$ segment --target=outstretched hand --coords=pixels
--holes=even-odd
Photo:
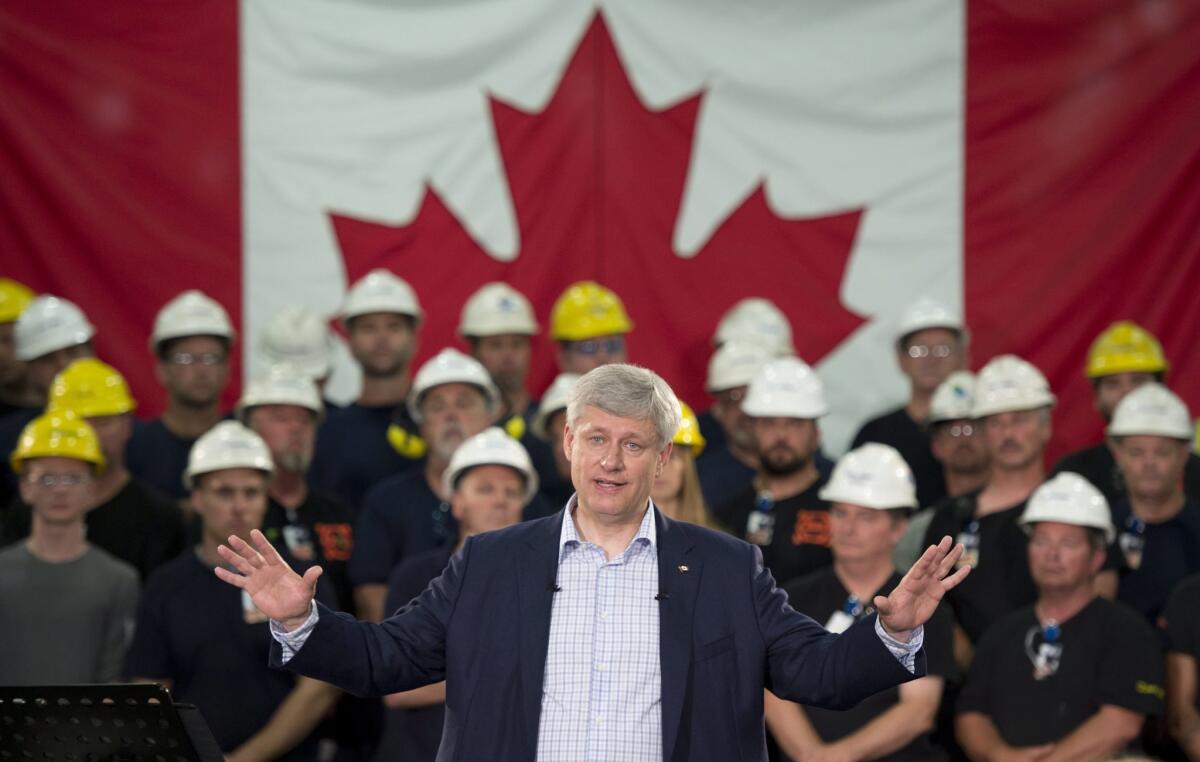
[[[291,630],[303,623],[309,614],[318,579],[323,572],[320,566],[312,566],[301,577],[285,562],[261,531],[255,529],[250,533],[253,546],[236,536],[230,536],[228,545],[220,545],[217,550],[221,557],[240,572],[240,575],[220,566],[215,568],[216,575],[222,580],[245,591],[262,613],[284,625],[285,629]]]
[[[946,593],[964,580],[972,567],[964,566],[956,571],[952,571],[964,551],[962,544],[954,545],[950,536],[945,536],[936,546],[931,544],[887,597],[876,596],[873,602],[879,614],[880,622],[886,631],[899,640],[906,641],[911,631],[928,620]]]

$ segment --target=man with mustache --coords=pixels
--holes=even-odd
[[[381,621],[389,576],[396,564],[408,556],[455,542],[458,529],[442,487],[442,476],[455,450],[463,441],[491,426],[499,413],[500,395],[485,368],[477,361],[452,348],[446,348],[425,363],[417,373],[407,403],[410,416],[417,422],[429,450],[420,465],[382,480],[366,494],[353,531],[357,541],[351,557],[349,569],[359,616],[370,621]]]
[[[1044,453],[1051,434],[1050,411],[1056,400],[1043,374],[1035,366],[1012,354],[995,357],[979,372],[971,416],[980,425],[991,456],[991,468],[984,487],[942,505],[932,518],[924,538],[954,535],[966,548],[960,563],[975,567],[967,582],[948,597],[958,626],[956,634],[956,656],[962,666],[969,662],[971,649],[992,622],[1017,607],[1031,603],[1036,594],[1029,572],[1026,553],[1027,537],[1016,523],[1030,494],[1044,481]]]
[[[353,611],[353,599],[346,566],[353,546],[353,511],[336,497],[309,486],[306,478],[313,456],[317,425],[325,412],[317,383],[293,365],[274,365],[248,384],[236,408],[239,419],[266,442],[276,469],[267,491],[268,503],[262,531],[274,543],[283,543],[293,557],[300,561],[320,563],[326,571],[336,593],[339,609]]]
[[[736,535],[761,548],[764,562],[778,580],[785,583],[831,563],[828,503],[818,495],[826,480],[819,472],[814,457],[821,443],[817,419],[828,412],[822,382],[807,364],[795,357],[774,359],[762,365],[750,382],[742,408],[750,418],[759,459],[758,473],[750,487],[714,511],[716,519]]]
[[[347,294],[339,316],[347,336],[348,347],[362,373],[362,385],[358,399],[339,410],[331,412],[320,428],[309,477],[310,483],[337,496],[356,509],[360,508],[365,493],[380,480],[416,465],[424,447],[404,406],[412,384],[412,359],[417,350],[417,336],[424,317],[417,295],[408,282],[385,269],[374,269],[351,286]]]

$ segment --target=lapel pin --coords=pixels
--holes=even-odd
[[[689,567],[686,565],[682,564],[677,567],[679,572],[681,573],[685,573],[689,571]]]

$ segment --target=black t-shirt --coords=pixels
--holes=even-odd
[[[197,705],[223,751],[231,752],[261,729],[293,688],[296,678],[290,671],[270,669],[268,659],[272,639],[266,619],[249,623],[243,607],[243,592],[221,581],[190,549],[152,574],[143,595],[133,641],[126,658],[126,677],[168,678],[173,681],[172,692],[176,700]],[[281,760],[311,760],[315,758],[316,734],[312,735]],[[318,601],[332,603],[328,587],[318,580]],[[285,548],[280,547],[281,555],[301,571],[307,566],[289,558]]]
[[[1024,502],[1003,510],[975,519],[979,490],[961,496],[944,500],[936,508],[925,535],[923,547],[938,543],[946,534],[958,541],[960,534],[977,522],[978,562],[966,579],[947,594],[955,619],[973,643],[978,643],[987,627],[1009,612],[1033,602],[1036,598],[1036,590],[1029,571],[1027,549],[1028,537],[1016,522],[1025,508]]]
[[[1162,713],[1164,668],[1161,644],[1151,627],[1135,612],[1123,605],[1096,597],[1072,619],[1061,623],[1057,643],[1061,648],[1057,669],[1037,680],[1034,661],[1047,642],[1031,605],[1011,613],[993,625],[977,648],[969,675],[957,703],[957,712],[978,712],[988,716],[1006,743],[1013,746],[1041,745],[1063,739],[1107,703],[1149,716]]]
[[[1085,477],[1103,493],[1110,506],[1124,498],[1126,494],[1124,482],[1111,451],[1104,442],[1066,455],[1054,465],[1051,475],[1066,471],[1077,473]],[[1194,453],[1190,453],[1186,462],[1183,480],[1185,494],[1200,501],[1200,458]]]
[[[15,449],[23,429],[43,411],[37,408],[18,408],[0,418],[0,505],[7,505],[18,493],[16,478],[10,467],[10,456]]]
[[[88,541],[137,569],[143,581],[155,569],[179,555],[184,543],[184,518],[178,504],[134,476],[111,499],[88,512],[84,517]],[[9,506],[0,525],[0,546],[28,537],[31,524],[31,508],[18,497]]]
[[[163,493],[175,499],[186,498],[188,494],[182,480],[191,448],[196,440],[183,438],[171,432],[160,418],[148,421],[135,421],[132,434],[126,449],[126,464],[131,472]]]
[[[706,446],[699,459],[702,459],[717,451],[726,447],[727,437],[724,429],[711,409],[698,414],[697,417],[700,433],[705,440]]]
[[[1110,563],[1114,563],[1120,576],[1118,599],[1139,612],[1153,624],[1165,605],[1169,594],[1178,582],[1188,575],[1200,572],[1200,505],[1189,498],[1176,516],[1160,523],[1144,523],[1140,537],[1142,545],[1140,555],[1125,537],[1137,538],[1138,534],[1133,524],[1131,508],[1127,500],[1122,499],[1112,505],[1112,518],[1118,532],[1117,540],[1110,547]]]
[[[707,450],[702,458],[695,462],[705,504],[714,510],[736,499],[750,487],[756,474],[755,469],[746,465],[739,460],[726,448]]]
[[[420,460],[418,466],[398,475],[386,478],[368,492],[358,512],[354,530],[355,546],[349,565],[350,579],[354,585],[385,584],[392,570],[401,560],[422,552],[454,543],[458,536],[458,525],[450,510],[449,504],[442,501],[430,488],[424,469],[425,460]],[[536,496],[523,510],[523,519],[538,518],[552,513],[541,496]]]
[[[354,613],[354,604],[347,566],[354,546],[353,526],[354,514],[348,506],[330,495],[310,489],[303,503],[292,512],[270,497],[261,530],[274,545],[284,544],[292,556],[304,562],[315,562],[322,567],[335,593],[340,610]]]
[[[403,406],[369,407],[353,403],[328,414],[318,430],[313,460],[308,475],[310,485],[340,498],[357,511],[368,491],[385,478],[405,471],[422,461],[401,456],[388,441],[387,432],[393,421],[410,432],[418,430]]]
[[[1180,581],[1171,593],[1161,616],[1160,624],[1166,634],[1167,650],[1200,659],[1200,573],[1190,576]],[[1198,691],[1193,703],[1200,709],[1200,692]]]
[[[817,497],[826,480],[820,475],[815,483],[801,493],[775,502],[770,512],[774,517],[774,524],[769,543],[761,545],[764,562],[781,585],[829,565],[832,561],[830,542],[829,502]],[[757,491],[751,487],[715,511],[715,518],[736,536],[753,542],[748,530],[756,512]]]
[[[376,760],[404,760],[408,762],[434,762],[442,735],[445,709],[443,704],[409,709],[388,709],[384,734]],[[447,546],[417,554],[400,562],[390,575],[384,613],[389,617],[424,591],[432,581],[444,571],[452,554],[453,546]]]
[[[920,506],[931,506],[946,497],[945,477],[942,465],[932,454],[929,431],[911,418],[905,408],[901,408],[868,421],[861,428],[853,440],[852,448],[856,448],[867,442],[875,442],[892,446],[899,452],[911,469],[916,483],[917,499]]]
[[[834,613],[842,610],[850,595],[831,567],[814,572],[786,586],[790,604],[797,610],[822,624],[826,624]],[[894,687],[870,697],[850,710],[838,711],[806,706],[805,712],[821,739],[826,742],[836,741],[855,732],[899,702],[900,687]],[[927,675],[943,677],[948,681],[958,678],[952,651],[952,623],[947,609],[939,607],[924,628],[924,649],[927,661]],[[943,758],[926,734],[916,739],[906,747],[879,759],[892,761],[907,760],[921,762]],[[888,595],[900,582],[902,576],[896,572],[874,595],[861,603],[861,610],[855,619],[866,618],[875,612],[870,600],[876,595]]]

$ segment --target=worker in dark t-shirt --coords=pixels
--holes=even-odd
[[[874,597],[888,594],[902,580],[892,563],[893,548],[905,531],[907,515],[917,503],[911,471],[897,451],[886,445],[871,442],[846,454],[838,462],[828,484],[821,490],[820,497],[831,502],[830,517],[833,563],[786,586],[792,607],[824,624],[827,630],[840,633],[856,621],[874,613]],[[928,670],[925,676],[874,696],[846,711],[805,707],[765,695],[765,715],[770,731],[787,757],[798,760],[823,758],[927,761],[945,759],[929,739],[946,680],[955,678],[949,610],[940,607],[926,625],[923,638]]]
[[[1029,533],[1029,564],[1037,590],[1037,602],[1004,615],[984,635],[958,702],[957,738],[972,759],[1014,758],[1023,751],[1028,759],[1107,759],[1127,748],[1139,735],[1146,716],[1163,712],[1163,662],[1160,641],[1149,625],[1133,609],[1095,595],[1094,578],[1104,564],[1106,546],[1116,534],[1103,495],[1082,476],[1063,472],[1035,490],[1019,522]]]
[[[930,435],[925,425],[933,395],[941,383],[952,373],[966,368],[968,335],[961,314],[934,300],[923,298],[910,305],[900,319],[895,332],[896,361],[910,385],[910,397],[904,405],[865,423],[854,438],[852,447],[857,447],[866,442],[881,442],[898,450],[912,469],[917,485],[917,498],[921,506],[933,505],[947,494],[942,466],[931,450]]]

